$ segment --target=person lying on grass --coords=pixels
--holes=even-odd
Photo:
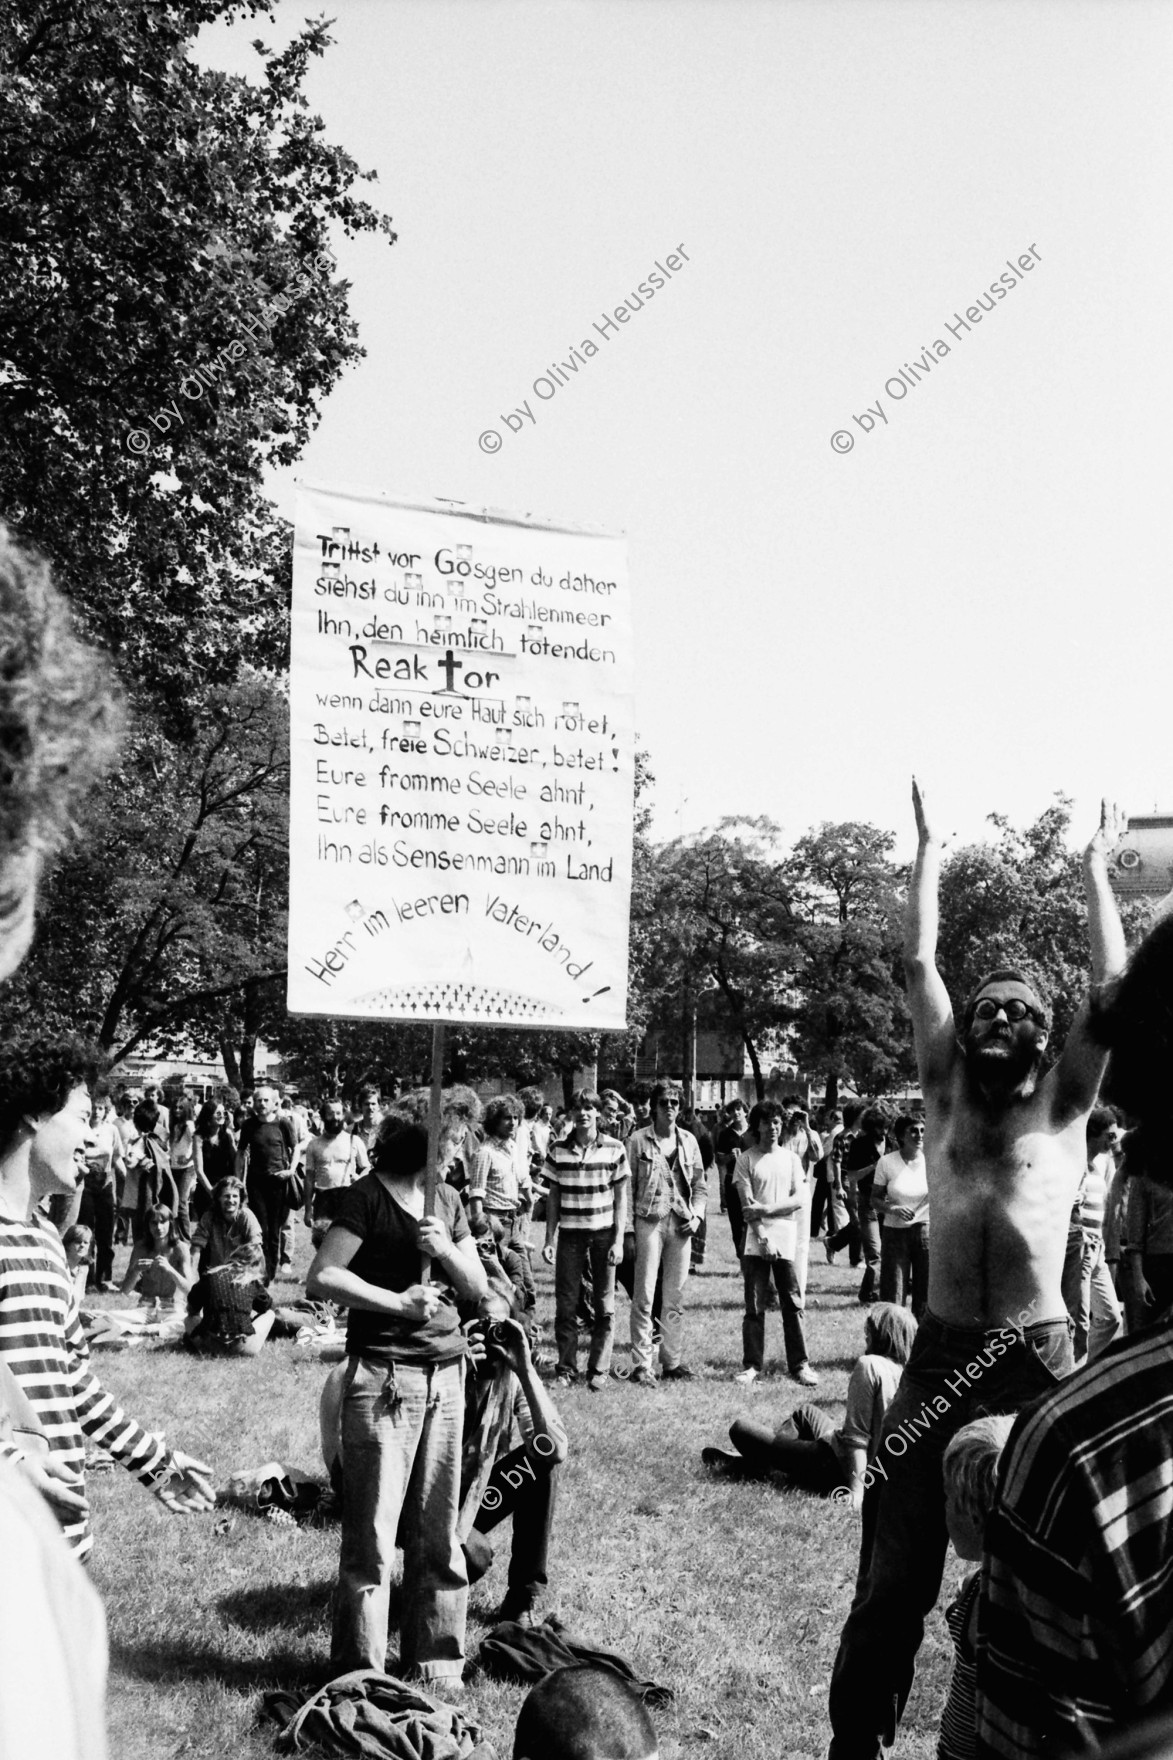
[[[734,1451],[709,1446],[701,1451],[703,1464],[731,1478],[763,1478],[773,1471],[782,1471],[797,1487],[825,1495],[846,1492],[853,1508],[861,1508],[865,1489],[885,1469],[878,1452],[883,1418],[896,1391],[916,1333],[916,1322],[908,1311],[889,1303],[877,1303],[869,1310],[865,1323],[865,1353],[855,1362],[849,1382],[846,1415],[837,1429],[826,1414],[812,1405],[800,1405],[778,1430],[750,1419],[736,1419],[729,1431]]]
[[[77,1039],[9,1041],[0,1050],[0,1358],[39,1435],[0,1433],[0,1458],[11,1458],[54,1510],[68,1544],[82,1557],[93,1548],[84,1478],[86,1438],[115,1457],[175,1513],[193,1513],[214,1507],[211,1468],[145,1432],[121,1410],[92,1373],[70,1273],[58,1234],[39,1212],[43,1199],[56,1193],[72,1196],[83,1176],[91,1113],[89,1082],[97,1072],[97,1052]]]

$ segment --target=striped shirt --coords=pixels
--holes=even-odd
[[[1042,1756],[1093,1747],[1109,1734],[1173,1707],[1173,1316],[1170,1312],[1160,1323],[1117,1345],[1021,1413],[1005,1448],[997,1501],[985,1529],[986,1550],[977,1644],[977,1723],[979,1756]]]
[[[600,1132],[591,1143],[580,1148],[572,1131],[566,1139],[551,1144],[546,1157],[545,1176],[548,1184],[559,1187],[559,1225],[566,1231],[596,1231],[613,1226],[616,1189],[628,1176],[628,1164],[623,1143]]]
[[[981,1572],[975,1571],[966,1580],[953,1602],[946,1608],[944,1617],[954,1644],[954,1663],[941,1720],[937,1752],[938,1760],[973,1760],[975,1752],[975,1668],[974,1653],[969,1632],[972,1612],[980,1590]]]
[[[87,1436],[146,1482],[168,1456],[161,1439],[147,1433],[125,1415],[93,1375],[77,1309],[72,1280],[56,1230],[44,1218],[36,1215],[28,1222],[0,1218],[0,1351],[36,1414],[53,1456],[83,1475]],[[65,1539],[79,1555],[86,1555],[92,1547],[88,1508],[80,1515],[59,1516]],[[0,1439],[0,1456],[19,1460],[25,1452],[19,1445]]]

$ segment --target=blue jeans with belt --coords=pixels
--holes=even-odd
[[[831,1683],[829,1708],[833,1731],[830,1760],[876,1760],[882,1741],[891,1742],[910,1689],[926,1617],[939,1596],[948,1542],[941,1463],[947,1443],[962,1426],[986,1414],[1015,1413],[1053,1387],[1075,1367],[1067,1318],[1019,1326],[975,1330],[947,1325],[926,1311],[896,1396],[888,1410],[872,1468],[879,1490],[869,1556],[861,1556],[855,1599],[842,1634]]]
[[[341,1415],[343,1494],[342,1542],[333,1616],[331,1665],[336,1675],[358,1669],[386,1670],[390,1586],[398,1539],[403,1548],[401,1643],[397,1674],[416,1674],[437,1687],[462,1678],[467,1596],[467,1572],[457,1530],[464,1407],[464,1360],[421,1367],[352,1355],[344,1378]]]

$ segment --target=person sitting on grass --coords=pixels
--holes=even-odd
[[[153,1205],[147,1211],[145,1217],[146,1237],[135,1244],[121,1290],[124,1295],[137,1291],[143,1303],[157,1302],[176,1308],[182,1306],[194,1282],[190,1250],[186,1241],[180,1237],[176,1219],[166,1205]]]
[[[639,1694],[618,1675],[604,1668],[575,1664],[551,1671],[533,1687],[522,1704],[515,1730],[513,1760],[658,1760],[658,1740],[648,1711]]]
[[[62,1245],[65,1251],[67,1264],[74,1282],[75,1298],[79,1304],[85,1292],[92,1261],[93,1237],[91,1229],[86,1224],[76,1223],[69,1226],[62,1237]]]
[[[56,1192],[71,1198],[77,1189],[90,1128],[91,1102],[88,1081],[96,1073],[97,1052],[76,1039],[10,1041],[0,1049],[0,1356],[47,1447],[46,1451],[0,1435],[0,1458],[10,1458],[50,1505],[71,1548],[82,1557],[93,1547],[85,1485],[86,1440],[108,1451],[176,1514],[212,1509],[211,1469],[148,1433],[126,1415],[93,1375],[65,1255],[56,1232],[40,1213],[41,1201]]]
[[[847,1490],[853,1508],[861,1508],[869,1471],[884,1473],[877,1453],[885,1414],[897,1389],[916,1334],[916,1322],[912,1315],[894,1304],[878,1303],[869,1310],[865,1323],[865,1352],[855,1362],[849,1382],[845,1417],[838,1429],[821,1409],[807,1403],[798,1407],[779,1429],[741,1417],[729,1428],[733,1451],[712,1447],[702,1449],[701,1463],[728,1477],[764,1479],[772,1471],[782,1471],[796,1487],[825,1495]]]
[[[268,1337],[295,1337],[305,1316],[276,1306],[256,1267],[238,1270],[232,1264],[219,1266],[201,1276],[188,1298],[188,1320],[183,1340],[185,1347],[202,1354],[250,1357],[258,1354]]]
[[[960,1429],[950,1441],[943,1458],[946,1524],[953,1547],[961,1560],[981,1564],[985,1523],[993,1507],[1001,1454],[1016,1420],[1010,1414],[981,1417]],[[973,1760],[976,1750],[976,1639],[981,1570],[970,1572],[944,1616],[954,1643],[955,1659],[939,1730],[938,1760]]]
[[[213,1189],[211,1206],[205,1213],[194,1234],[192,1246],[201,1276],[229,1263],[238,1271],[251,1270],[263,1278],[265,1265],[262,1230],[259,1222],[245,1203],[245,1187],[235,1175],[219,1180]]]

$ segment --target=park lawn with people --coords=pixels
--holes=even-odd
[[[826,1752],[829,1675],[854,1586],[860,1521],[842,1505],[770,1483],[731,1483],[711,1476],[699,1463],[702,1445],[723,1442],[738,1414],[779,1423],[804,1399],[840,1418],[852,1364],[863,1349],[864,1311],[855,1299],[860,1273],[824,1264],[821,1242],[813,1243],[807,1298],[808,1339],[820,1386],[803,1390],[786,1376],[778,1308],[767,1311],[767,1376],[751,1391],[732,1383],[741,1362],[742,1287],[724,1216],[712,1215],[705,1270],[686,1287],[686,1358],[697,1378],[643,1390],[613,1382],[598,1396],[581,1384],[557,1394],[570,1439],[553,1532],[549,1590],[539,1613],[556,1610],[574,1636],[624,1655],[639,1675],[674,1688],[675,1705],[654,1713],[664,1755],[706,1753],[718,1760],[767,1760]],[[273,1753],[274,1727],[257,1722],[262,1693],[278,1687],[305,1694],[329,1677],[329,1602],[337,1565],[339,1525],[285,1527],[227,1505],[181,1521],[167,1516],[118,1469],[89,1476],[96,1538],[92,1575],[105,1600],[111,1645],[109,1721],[111,1760],[218,1760],[228,1752],[248,1760]],[[328,1367],[290,1342],[270,1341],[257,1358],[201,1360],[151,1342],[95,1356],[101,1380],[133,1413],[215,1467],[215,1481],[275,1459],[320,1476],[317,1401]],[[901,1734],[901,1753],[922,1760],[933,1755],[952,1651],[939,1609],[930,1620]],[[461,1704],[507,1760],[523,1691],[472,1674]],[[496,1533],[498,1562],[469,1593],[468,1652],[473,1657],[505,1592],[509,1525]],[[544,1352],[552,1353],[553,1278],[535,1253]],[[628,1302],[616,1297],[616,1368],[628,1366]],[[307,1235],[299,1228],[296,1267],[303,1278],[310,1258]],[[303,1292],[284,1281],[273,1292],[283,1302]],[[963,1573],[951,1558],[945,1586]]]

